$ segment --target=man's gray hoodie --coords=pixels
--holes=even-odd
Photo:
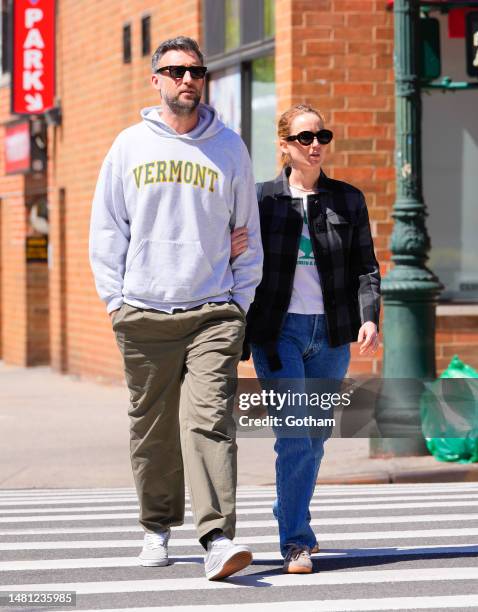
[[[143,121],[122,131],[115,140],[102,165],[93,201],[90,234],[90,260],[99,294],[110,312],[120,307],[123,302],[141,308],[151,308],[170,312],[175,308],[190,308],[205,302],[234,300],[247,312],[261,278],[263,258],[257,201],[249,155],[240,137],[221,122],[211,107],[200,104],[198,125],[188,134],[178,134],[161,120],[161,107],[149,107],[140,111]],[[246,252],[230,261],[230,232],[241,225],[248,227],[248,247]]]

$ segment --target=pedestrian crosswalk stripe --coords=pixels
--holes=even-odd
[[[184,578],[117,581],[84,582],[28,584],[22,585],[22,590],[39,592],[50,591],[74,591],[79,595],[158,591],[235,589],[247,586],[268,586],[273,587],[341,585],[410,582],[465,580],[478,580],[478,567],[454,567],[452,573],[448,567],[423,568],[410,569],[347,571],[314,573],[310,574],[280,575],[245,575],[234,577],[234,581],[208,581],[203,578],[188,578],[186,584]],[[18,590],[18,584],[2,585],[4,591],[13,591]]]
[[[365,500],[360,496],[348,498],[347,502],[367,505],[371,502],[411,501],[430,500],[448,500],[452,501],[469,500],[474,500],[478,499],[478,492],[472,494],[468,493],[435,495],[431,494],[423,495],[405,495],[389,496],[385,499],[382,497],[371,497]],[[72,500],[59,500],[49,501],[37,499],[19,502],[17,501],[0,501],[0,506],[4,507],[11,506],[37,506],[41,503],[50,506],[60,506],[72,504]],[[270,504],[276,496],[274,494],[249,499],[241,498],[237,505],[240,507],[253,503],[256,505],[263,505]],[[137,498],[130,497],[123,500],[119,499],[113,499],[112,502],[129,502],[129,505],[107,506],[103,506],[104,508],[117,509],[130,509],[130,506],[137,506]],[[328,494],[321,493],[314,495],[314,502],[328,503],[340,501],[333,498]],[[105,502],[110,500],[102,498],[99,500],[83,498],[85,499],[75,499],[73,503],[87,503],[99,501]],[[1,512],[28,512],[31,510],[26,509],[14,510],[6,509]],[[97,509],[95,506],[82,507],[78,506],[78,509],[84,510]],[[56,511],[56,509],[51,508],[50,511]]]
[[[27,508],[11,509],[11,508],[1,511],[3,515],[18,514],[32,514],[30,515],[46,513],[55,513],[57,514],[73,512],[87,512],[116,511],[120,511],[137,510],[138,508],[137,502],[128,506],[124,505],[112,506],[105,506],[101,505],[97,506],[73,506],[66,508]]]
[[[270,510],[276,494],[274,487],[240,487],[238,491],[236,544],[250,544],[254,555],[254,565],[239,576],[220,582],[208,582],[203,575],[204,552],[197,539],[187,494],[185,524],[174,528],[169,550],[173,569],[159,568],[150,570],[139,567],[137,556],[143,543],[142,529],[138,523],[138,504],[134,489],[25,490],[0,492],[0,535],[9,542],[0,542],[0,581],[14,584],[0,586],[0,591],[77,591],[77,612],[85,608],[121,610],[125,612],[159,610],[152,603],[162,602],[161,611],[188,612],[232,612],[232,606],[240,612],[284,612],[301,607],[311,611],[330,612],[337,610],[477,609],[478,594],[471,594],[478,577],[478,482],[434,485],[376,485],[318,486],[311,507],[311,523],[320,541],[321,551],[313,560],[323,572],[302,576],[283,575],[276,522]],[[240,603],[258,600],[250,589],[271,587],[261,594],[266,603]],[[199,599],[206,605],[184,605]],[[127,608],[137,601],[147,607]],[[330,599],[353,595],[353,599]],[[329,599],[315,598],[319,592]],[[301,597],[314,601],[294,601]],[[439,592],[454,594],[440,597]],[[419,597],[407,597],[416,591]],[[389,597],[395,593],[403,597]]]
[[[27,490],[0,490],[0,499],[14,499],[18,500],[25,499],[39,499],[37,500],[60,498],[67,500],[83,497],[98,498],[102,497],[109,498],[123,497],[136,499],[135,489],[128,488],[124,489],[110,489],[106,490],[96,489],[79,489]],[[326,492],[331,496],[354,496],[359,495],[360,497],[377,495],[418,494],[423,494],[423,483],[415,484],[390,484],[364,485],[347,485],[343,486],[323,484],[316,487],[315,495]],[[452,483],[433,485],[427,485],[427,492],[436,493],[478,492],[478,482],[470,483]],[[266,487],[239,487],[237,495],[238,499],[255,496],[260,497],[275,495],[275,486]]]
[[[435,529],[396,531],[351,532],[341,533],[320,533],[321,541],[373,540],[451,537],[470,537],[478,536],[478,528],[456,528],[454,529]],[[5,543],[0,543],[0,551],[29,550],[48,550],[97,548],[126,548],[142,546],[143,540],[122,540],[87,540],[73,541],[69,540],[61,541],[36,541]],[[273,535],[236,537],[234,541],[243,544],[253,544],[272,543],[277,541],[277,536]],[[180,547],[198,545],[198,541],[193,538],[179,538],[170,540],[170,546]]]
[[[455,545],[433,545],[389,548],[349,549],[332,550],[328,549],[322,549],[317,559],[322,560],[326,558],[344,558],[348,559],[390,557],[425,556],[467,554],[478,554],[478,542],[477,544]],[[0,572],[21,571],[37,571],[71,569],[128,567],[135,567],[139,565],[137,557],[127,557],[118,556],[102,558],[93,557],[79,558],[72,558],[45,560],[12,561],[0,562]],[[264,564],[276,561],[282,564],[282,558],[279,552],[253,552],[255,565]],[[170,563],[175,565],[182,564],[203,564],[203,555],[170,555]]]
[[[371,524],[407,523],[421,523],[454,521],[465,522],[478,520],[478,513],[458,513],[456,514],[432,514],[424,515],[416,514],[412,516],[408,515],[396,515],[383,517],[379,516],[344,517],[334,518],[311,518],[311,526]],[[111,533],[126,533],[141,532],[142,528],[137,524],[129,526],[117,526],[66,528],[11,529],[0,530],[0,535],[43,535]],[[278,522],[274,519],[268,520],[241,520],[237,522],[237,529],[269,527],[274,527]],[[182,525],[173,527],[173,531],[186,531],[194,529],[194,525],[191,521]]]
[[[220,612],[288,612],[295,609],[303,609],[309,612],[351,612],[405,610],[428,609],[434,610],[449,608],[476,608],[478,594],[470,595],[430,596],[358,599],[345,599],[300,601],[291,601],[263,602],[253,604],[249,603],[245,604],[239,602],[227,605],[221,603]],[[121,608],[122,612],[160,612],[218,612],[219,605],[213,605],[176,606],[129,608]],[[98,610],[79,610],[75,609],[75,612],[98,612]]]
[[[80,492],[99,491],[106,492],[125,491],[129,491],[133,490],[133,486],[125,486],[121,487],[120,486],[116,487],[75,487],[71,488],[59,487],[47,487],[39,489],[31,488],[15,488],[5,489],[6,492],[17,492],[19,491],[36,493],[37,492],[56,492],[60,491],[69,492],[75,492],[82,491]]]
[[[14,515],[15,511],[8,512],[9,516],[0,517],[0,523],[42,522],[81,521],[89,521],[136,518],[139,512],[120,512],[110,513],[105,511],[116,509],[111,507],[83,508],[55,509],[55,514],[51,514],[52,509],[37,509],[25,511],[19,511],[21,515],[28,511],[28,516],[20,516]],[[450,508],[450,502],[393,503],[360,505],[352,504],[346,504],[334,505],[318,503],[314,499],[314,504],[310,506],[310,511],[332,512],[330,511],[379,510],[421,509],[428,508]],[[270,506],[264,507],[250,507],[246,508],[238,507],[237,516],[256,514],[270,514]],[[478,501],[461,501],[457,504],[461,507],[478,507]],[[95,513],[93,514],[67,514],[73,511]],[[192,511],[186,511],[184,516],[191,517]]]
[[[125,519],[138,519],[138,511],[130,513],[102,513],[85,515],[81,514],[74,515],[64,514],[60,514],[36,516],[20,516],[0,517],[0,523],[20,523],[43,522],[95,521],[102,520]],[[70,510],[64,510],[65,514]],[[193,514],[189,512],[188,515],[190,516]]]
[[[40,498],[42,497],[17,500],[0,501],[0,507],[15,506],[36,506],[39,504],[52,505],[50,506],[59,505],[86,503],[115,502],[128,502],[137,504],[137,497],[132,495],[131,496],[111,497],[89,497],[59,498]],[[2,500],[2,496],[0,493],[0,500]]]
[[[52,495],[63,494],[67,495],[84,494],[101,493],[103,494],[134,493],[134,487],[119,487],[117,488],[76,488],[72,489],[56,488],[26,489],[2,489],[2,495],[29,495],[34,496],[39,494],[43,495],[54,494]]]

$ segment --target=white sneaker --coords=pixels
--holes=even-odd
[[[167,547],[171,531],[168,529],[158,532],[146,532],[144,536],[144,542],[142,551],[138,558],[142,566],[149,567],[165,566],[168,565],[168,551]]]
[[[206,577],[210,580],[216,580],[224,578],[233,574],[248,566],[252,561],[252,553],[248,547],[236,545],[229,539],[221,535],[220,537],[207,543],[207,552],[205,556],[205,569]]]

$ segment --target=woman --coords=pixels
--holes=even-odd
[[[279,385],[284,391],[294,380],[294,390],[306,390],[309,379],[328,379],[329,389],[333,381],[341,381],[347,372],[350,359],[350,342],[359,341],[361,355],[374,353],[378,345],[378,326],[380,306],[380,275],[374,252],[367,210],[363,194],[352,185],[326,177],[322,168],[333,133],[324,127],[324,119],[320,112],[309,106],[300,104],[292,107],[281,116],[277,128],[282,153],[283,171],[276,179],[257,185],[264,256],[263,278],[248,314],[246,336],[251,349],[257,375],[267,386]],[[298,436],[275,429],[276,473],[277,498],[273,511],[278,521],[281,552],[284,558],[284,571],[288,573],[312,573],[311,552],[318,552],[318,544],[310,523],[309,507],[324,449],[324,443],[331,433],[329,428],[310,428]],[[244,248],[245,236],[243,228],[233,237],[235,255]],[[289,411],[301,413],[301,408],[289,406]]]

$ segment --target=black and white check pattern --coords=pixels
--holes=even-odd
[[[361,323],[372,321],[378,325],[380,310],[380,278],[379,267],[375,256],[367,209],[362,191],[346,183],[331,179],[322,172],[318,184],[318,193],[308,197],[308,214],[310,234],[320,278],[330,345],[337,346],[356,340]],[[253,342],[265,345],[272,369],[280,369],[280,362],[275,348],[291,298],[302,226],[302,199],[292,198],[287,177],[291,169],[286,169],[274,180],[257,185],[264,256],[263,276],[248,314],[244,358],[249,357],[248,344]]]

